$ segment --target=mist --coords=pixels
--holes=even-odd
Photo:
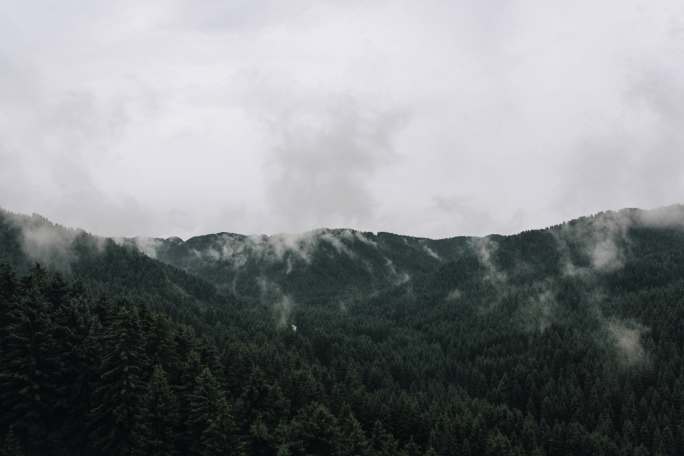
[[[114,237],[185,237],[211,232],[266,233],[301,232],[322,227],[349,227],[366,231],[388,231],[430,237],[511,233],[611,208],[663,206],[684,200],[683,55],[684,5],[674,0],[646,4],[636,1],[575,2],[561,6],[533,0],[495,6],[473,1],[373,2],[296,1],[286,6],[267,1],[193,4],[179,0],[171,2],[119,2],[112,6],[73,1],[52,9],[34,1],[6,5],[0,25],[0,206],[16,212],[37,212],[67,225]],[[597,265],[611,267],[611,244],[601,244],[596,253]]]

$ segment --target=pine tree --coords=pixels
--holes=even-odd
[[[380,421],[376,421],[374,425],[371,440],[371,447],[373,451],[373,454],[380,456],[391,456],[400,454],[398,444],[394,436],[386,430]]]
[[[171,321],[163,315],[155,314],[152,318],[148,334],[147,345],[147,354],[151,362],[161,365],[166,372],[177,367],[180,364],[179,355],[174,338],[174,334]]]
[[[157,364],[154,368],[142,401],[139,424],[135,431],[135,445],[139,455],[154,456],[171,456],[176,454],[176,441],[178,418],[178,406],[176,398],[168,382],[165,370]]]
[[[87,426],[87,419],[92,397],[92,385],[98,378],[97,368],[100,357],[100,346],[95,334],[99,323],[90,312],[90,303],[81,297],[71,299],[56,309],[54,317],[55,325],[53,335],[56,350],[59,354],[59,376],[56,380],[58,387],[59,400],[55,407],[64,444],[80,449],[86,447],[88,439]]]
[[[493,430],[495,431],[490,432],[487,438],[486,445],[486,454],[494,456],[508,456],[513,454],[510,442],[507,437],[502,434],[498,429]]]
[[[339,447],[339,451],[342,456],[353,456],[366,454],[368,450],[368,441],[361,425],[354,415],[350,407],[345,404],[342,409],[341,413]]]
[[[190,408],[189,423],[193,432],[193,443],[192,454],[198,456],[213,456],[238,454],[238,443],[236,433],[236,428],[231,408],[218,382],[209,368],[205,368],[195,381],[195,387],[190,397]]]
[[[176,380],[173,384],[173,389],[179,405],[179,414],[178,447],[181,454],[188,454],[193,445],[194,436],[192,427],[190,423],[190,406],[192,393],[195,388],[195,383],[197,378],[201,373],[203,369],[198,352],[193,351],[189,351],[183,363],[178,363],[178,370],[176,374]]]
[[[297,441],[301,442],[306,454],[319,455],[328,455],[339,454],[338,449],[340,437],[340,430],[336,419],[325,406],[319,403],[312,403],[300,411],[293,423],[292,430],[292,438]]]
[[[134,438],[139,424],[140,404],[144,389],[143,378],[146,374],[142,371],[147,363],[145,356],[145,346],[137,313],[124,305],[115,316],[110,327],[106,329],[103,344],[106,351],[100,367],[100,376],[95,390],[96,406],[91,410],[93,446],[102,454],[115,456],[131,454],[135,446]]]
[[[24,456],[25,453],[11,427],[10,429],[4,437],[4,438],[0,440],[0,456]]]
[[[18,282],[13,269],[8,264],[0,262],[0,306],[3,306],[15,298],[18,286]],[[4,307],[0,307],[1,310]]]
[[[2,413],[3,424],[14,426],[14,431],[18,439],[37,451],[42,451],[51,444],[47,439],[51,432],[51,427],[53,423],[54,405],[57,399],[57,388],[54,382],[58,375],[58,366],[52,337],[53,324],[48,315],[48,305],[34,279],[30,275],[22,284],[23,294],[16,304],[12,306],[2,324],[4,334],[3,349],[0,353],[0,409]]]

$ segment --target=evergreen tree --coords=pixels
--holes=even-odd
[[[236,434],[236,428],[231,408],[218,382],[213,375],[209,368],[205,368],[195,380],[195,387],[190,397],[190,411],[189,420],[193,433],[193,443],[192,454],[199,456],[213,456],[239,454],[239,444]]]
[[[0,405],[3,426],[12,426],[17,439],[25,446],[33,451],[45,451],[52,445],[55,405],[57,401],[57,387],[54,382],[58,377],[58,366],[52,337],[53,325],[48,313],[48,304],[32,274],[29,279],[23,281],[23,294],[15,304],[11,306],[5,320],[1,323],[6,337],[3,341],[3,349],[0,353]],[[43,271],[34,270],[34,274],[43,274]]]
[[[368,448],[368,440],[361,425],[354,415],[350,407],[346,403],[341,412],[339,447],[339,452],[341,456],[350,456],[363,455],[367,454]]]
[[[371,455],[376,456],[384,456],[399,455],[401,454],[397,440],[392,434],[386,431],[386,430],[380,421],[376,421],[373,427],[371,439]]]
[[[14,433],[12,427],[10,429],[4,437],[5,438],[0,439],[0,456],[23,456],[26,454],[23,449],[15,434]]]
[[[135,437],[140,431],[141,402],[144,392],[144,368],[148,363],[145,356],[145,345],[137,312],[124,304],[114,317],[110,327],[105,329],[103,340],[105,354],[100,367],[100,376],[94,392],[97,404],[91,409],[92,444],[101,454],[115,456],[133,454],[136,444]]]
[[[294,420],[291,431],[290,439],[299,442],[305,454],[316,455],[333,455],[340,454],[342,449],[340,443],[340,430],[338,426],[337,420],[324,405],[317,403],[312,403],[301,411]]]
[[[176,455],[176,440],[178,421],[178,405],[174,394],[167,380],[166,372],[158,363],[154,368],[145,393],[142,402],[139,418],[140,425],[136,428],[134,439],[137,451],[140,455],[155,456]]]
[[[338,239],[359,257],[340,260],[334,248],[311,251],[311,264],[294,264],[287,275],[272,257],[273,269],[258,269],[259,258],[249,256],[235,288],[246,294],[238,300],[216,292],[203,281],[140,254],[134,247],[99,241],[80,233],[67,263],[71,272],[58,275],[51,269],[32,267],[13,231],[5,231],[0,210],[0,258],[19,257],[11,266],[0,266],[0,455],[55,456],[230,454],[364,456],[429,454],[488,455],[675,455],[684,454],[684,231],[678,228],[626,227],[623,266],[611,271],[594,271],[585,241],[602,232],[582,231],[585,222],[512,236],[491,238],[490,269],[484,268],[469,239],[433,241],[378,234],[371,243],[354,243],[354,235]],[[250,278],[262,273],[298,300],[291,317],[298,329],[284,330],[272,324],[272,306],[266,297],[250,295]],[[379,277],[388,268],[385,257],[412,274],[410,282],[384,287],[382,277],[364,284],[355,269],[364,260]],[[421,262],[420,256],[427,244],[442,258]],[[212,267],[199,255],[183,268]],[[333,285],[354,276],[354,290]],[[214,244],[195,240],[198,252]]]

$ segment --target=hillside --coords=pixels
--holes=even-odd
[[[109,454],[472,455],[678,455],[684,450],[684,207],[674,206],[650,211],[631,209],[604,213],[517,235],[433,240],[390,234],[325,229],[297,235],[251,236],[223,233],[187,239],[105,239],[55,225],[40,217],[3,213],[0,226],[2,345],[0,369],[0,432],[4,454]]]
[[[439,241],[385,233],[367,233],[346,229],[323,229],[299,234],[264,236],[248,236],[224,233],[195,237],[184,242],[176,238],[144,240],[145,250],[152,257],[210,281],[221,289],[246,298],[258,298],[266,287],[276,287],[299,300],[324,304],[330,301],[350,299],[403,284],[412,278],[432,273],[444,262],[461,256],[468,247],[468,238],[457,238]]]
[[[84,283],[93,289],[100,289],[110,295],[115,294],[122,299],[129,299],[164,306],[164,310],[171,313],[200,314],[207,303],[230,302],[229,298],[218,294],[214,286],[200,278],[154,260],[122,241],[92,235],[82,230],[64,227],[37,215],[28,216],[0,210],[0,263],[7,263],[20,273],[26,273],[36,264]]]

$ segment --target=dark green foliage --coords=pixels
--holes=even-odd
[[[298,454],[307,455],[311,454],[318,455],[331,455],[339,453],[338,448],[341,443],[340,429],[337,420],[324,405],[314,402],[301,410],[293,421],[290,427],[290,433],[288,437],[290,441],[288,445],[292,454]]]
[[[10,429],[0,441],[0,456],[21,456],[25,455],[22,446],[18,440],[12,429]]]
[[[192,434],[192,441],[191,454],[199,456],[213,456],[237,454],[239,443],[235,437],[236,428],[231,409],[226,397],[217,380],[213,375],[209,368],[204,368],[200,375],[196,377],[194,388],[190,396],[188,421]]]
[[[66,263],[48,251],[46,266],[32,266],[13,223],[0,224],[0,300],[0,455],[333,455],[340,456],[419,455],[684,455],[684,231],[677,227],[630,225],[613,241],[621,251],[619,267],[597,267],[585,239],[599,239],[613,217],[603,215],[544,230],[482,240],[459,238],[434,242],[383,233],[343,239],[356,255],[341,259],[330,244],[312,252],[309,265],[294,259],[291,281],[282,264],[267,266],[252,256],[244,267],[276,285],[261,297],[258,287],[249,295],[251,278],[237,280],[245,300],[217,293],[204,279],[227,291],[219,276],[225,265],[204,264],[209,277],[196,278],[145,256],[130,246],[98,241],[84,233],[69,239],[74,250]],[[289,294],[295,303],[281,326],[272,306],[279,294]],[[183,241],[169,239],[169,253],[183,258]],[[218,241],[210,238],[192,241],[196,248]],[[385,255],[398,270],[396,275],[387,269]],[[411,280],[396,280],[400,271],[406,271]],[[45,219],[31,219],[34,226],[45,226]],[[426,245],[441,259],[423,251]]]
[[[93,444],[103,454],[120,455],[132,453],[139,445],[135,438],[141,431],[141,419],[143,400],[145,391],[144,382],[146,376],[145,367],[149,364],[145,357],[145,342],[140,319],[136,311],[123,305],[113,317],[109,327],[102,338],[103,354],[98,380],[94,390],[94,400],[96,405],[91,409],[91,420]]]
[[[341,415],[339,429],[340,436],[337,442],[340,456],[350,456],[367,454],[369,447],[367,438],[361,425],[354,415],[350,407],[346,406],[341,410]]]
[[[46,285],[45,271],[36,267],[30,277],[23,281],[25,293],[16,298],[14,302],[10,300],[8,305],[9,309],[3,322],[3,335],[5,335],[0,361],[2,368],[0,372],[0,408],[4,411],[2,420],[5,425],[13,426],[16,437],[28,446],[37,450],[50,442],[55,409],[59,399],[57,384],[58,360],[52,333],[53,327],[49,313],[50,305],[42,291]],[[46,438],[41,442],[31,441],[33,435],[42,435]]]
[[[177,453],[176,436],[176,430],[179,424],[178,405],[175,395],[167,379],[166,373],[160,365],[156,365],[153,369],[152,374],[147,386],[141,405],[139,424],[135,432],[135,443],[139,454],[151,456],[171,456]]]

